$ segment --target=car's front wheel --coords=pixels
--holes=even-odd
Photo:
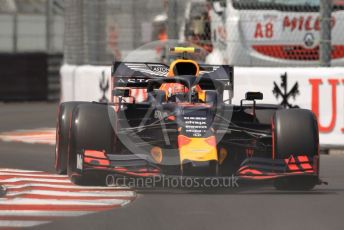
[[[103,176],[101,173],[93,173],[92,170],[85,170],[84,153],[87,150],[93,150],[107,153],[111,153],[113,149],[112,149],[114,137],[114,131],[110,121],[111,114],[109,112],[108,106],[103,104],[89,103],[77,106],[74,111],[71,122],[70,139],[68,157],[68,162],[67,173],[73,183],[81,185],[89,184],[96,185],[106,183],[102,180]]]
[[[290,109],[286,110],[280,110],[276,112],[273,118],[273,142],[275,158],[280,159],[288,159],[292,157],[296,158],[300,156],[304,156],[308,158],[316,161],[318,160],[319,146],[318,124],[315,115],[310,110],[300,109]],[[313,176],[300,174],[291,177],[278,179],[274,184],[275,188],[279,190],[312,190],[319,181],[318,175]]]
[[[56,135],[55,158],[55,169],[57,173],[62,175],[67,173],[67,167],[68,147],[69,139],[70,123],[73,111],[79,105],[86,102],[65,102],[60,104],[58,111],[57,123],[56,130]]]

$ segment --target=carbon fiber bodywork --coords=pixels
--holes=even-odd
[[[230,102],[233,95],[233,68],[229,66],[200,66],[199,76],[189,75],[167,77],[168,67],[162,64],[152,63],[116,63],[112,72],[112,102],[104,104],[98,103],[89,103],[76,106],[71,121],[69,152],[69,165],[71,174],[81,177],[83,173],[93,171],[112,172],[122,176],[139,177],[148,177],[160,175],[175,176],[192,176],[219,177],[235,175],[242,179],[253,180],[278,180],[291,177],[306,178],[312,181],[311,186],[319,183],[318,131],[315,116],[309,111],[301,109],[290,111],[275,105],[256,104],[256,96],[259,101],[264,96],[260,93],[250,93],[246,99],[252,103],[233,106]],[[179,84],[186,88],[185,92],[173,95],[167,95],[168,91],[160,90],[163,84]],[[304,145],[288,148],[280,137],[284,138],[292,144],[297,143],[298,135],[306,135]],[[146,95],[140,102],[133,94],[133,90],[140,90]],[[309,126],[301,128],[305,123]]]

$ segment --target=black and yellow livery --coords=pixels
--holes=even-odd
[[[257,104],[256,101],[264,98],[260,92],[248,92],[240,105],[234,105],[230,102],[234,94],[233,67],[224,65],[204,65],[185,58],[189,52],[197,52],[196,48],[176,47],[169,51],[181,54],[181,58],[174,61],[168,66],[160,63],[152,63],[116,62],[113,67],[111,83],[112,87],[112,103],[65,102],[60,105],[58,124],[56,156],[55,166],[59,173],[67,173],[74,182],[80,184],[85,183],[91,175],[112,172],[119,176],[144,177],[163,175],[189,177],[187,176],[214,177],[235,175],[244,180],[273,180],[277,189],[310,189],[320,182],[319,175],[319,143],[317,121],[312,111],[300,109],[284,109],[276,105]]]

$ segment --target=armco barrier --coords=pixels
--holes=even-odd
[[[247,91],[261,91],[264,95],[263,103],[281,104],[286,107],[297,107],[311,109],[318,116],[320,131],[320,141],[322,146],[344,146],[344,68],[234,68],[234,96],[233,103],[238,104]],[[100,101],[104,94],[108,99],[110,95],[109,83],[111,67],[107,66],[70,66],[66,65],[61,68],[62,84],[62,101],[69,101],[77,100],[86,101]]]
[[[50,101],[56,101],[60,100],[61,88],[61,81],[60,70],[62,62],[63,56],[62,54],[49,54],[47,57],[47,100]]]
[[[49,55],[45,53],[18,53],[12,54],[0,54],[0,101],[19,101],[42,100],[55,100],[59,99],[60,89],[60,82],[59,69],[61,65],[62,55],[60,54]]]

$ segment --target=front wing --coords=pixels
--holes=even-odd
[[[232,173],[240,179],[257,181],[264,180],[271,180],[284,177],[297,176],[305,176],[318,177],[319,173],[319,157],[315,156],[312,158],[304,155],[302,156],[291,157],[287,159],[272,159],[260,157],[254,157],[246,158],[242,163],[239,169],[236,172]],[[172,176],[170,175],[165,175],[163,171],[163,167],[155,164],[151,160],[144,156],[131,154],[125,155],[106,154],[102,152],[91,150],[85,150],[83,156],[83,171],[89,171],[100,170],[118,174],[119,175],[131,177],[143,177],[166,176]],[[175,175],[179,177],[183,175]]]
[[[315,156],[312,158],[305,155],[301,156],[291,157],[287,159],[273,159],[254,157],[248,158],[243,161],[240,168],[237,172],[237,174],[240,178],[254,180],[262,180],[275,179],[283,177],[296,176],[307,176],[305,175],[314,176],[319,176],[319,157]]]

